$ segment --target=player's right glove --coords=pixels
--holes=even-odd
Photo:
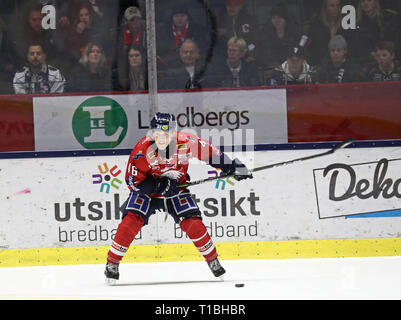
[[[171,179],[165,176],[163,176],[156,180],[156,185],[155,190],[154,192],[162,196],[167,197],[171,197],[179,193],[178,182],[177,180]]]
[[[232,162],[231,166],[230,166],[228,171],[223,174],[229,175],[233,175],[236,180],[238,181],[246,179],[252,179],[253,177],[252,173],[249,170],[241,161],[236,158],[232,161]]]

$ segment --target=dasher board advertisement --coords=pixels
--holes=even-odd
[[[148,98],[147,94],[125,94],[121,95],[76,96],[38,97],[33,97],[35,144],[35,151],[71,150],[129,148],[133,147],[149,130],[150,119]],[[268,90],[209,91],[201,92],[175,92],[159,94],[158,99],[159,111],[174,113],[179,129],[190,129],[195,131],[197,135],[207,139],[211,136],[208,131],[214,130],[229,130],[232,137],[240,135],[241,139],[237,141],[233,138],[229,141],[225,140],[223,144],[242,145],[247,141],[255,144],[270,143],[288,143],[286,89],[273,89]],[[252,135],[251,139],[245,137],[245,132],[251,130]]]
[[[270,241],[288,240],[382,238],[398,237],[401,229],[401,149],[395,147],[377,148],[343,149],[334,154],[267,170],[254,172],[254,178],[241,181],[229,178],[202,184],[189,188],[201,211],[204,223],[215,242]],[[43,248],[110,245],[122,216],[125,201],[129,194],[124,179],[128,155],[113,156],[41,158],[29,159],[0,159],[0,197],[2,204],[0,211],[0,248],[5,249]],[[160,211],[152,216],[135,239],[137,245],[191,242],[171,217]],[[321,152],[316,150],[289,150],[285,151],[255,151],[254,161],[244,153],[234,154],[250,167],[273,164]],[[190,164],[189,174],[194,181],[219,174],[213,168],[199,161],[195,161]]]

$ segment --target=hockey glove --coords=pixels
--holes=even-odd
[[[171,197],[179,193],[178,182],[165,176],[156,180],[156,185],[155,190],[154,192],[162,196],[167,197]]]
[[[228,175],[233,175],[236,180],[238,181],[246,179],[252,179],[253,177],[252,173],[249,170],[241,161],[236,158],[232,161],[232,163],[228,172],[224,173]]]

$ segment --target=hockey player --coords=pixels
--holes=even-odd
[[[233,174],[236,181],[253,177],[250,171],[237,159],[232,160],[226,155],[207,141],[189,133],[177,132],[177,127],[174,115],[167,113],[157,113],[151,121],[151,133],[139,141],[130,154],[126,172],[126,180],[130,193],[123,216],[108,252],[105,274],[107,284],[114,284],[119,278],[119,264],[135,237],[142,227],[148,223],[148,219],[157,209],[167,211],[174,219],[193,242],[195,246],[206,261],[214,276],[219,277],[226,272],[217,258],[217,252],[212,240],[202,220],[200,211],[187,188],[179,186],[189,180],[187,172],[190,158],[196,158],[205,161],[215,168],[221,169],[224,174]]]

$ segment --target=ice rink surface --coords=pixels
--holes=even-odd
[[[134,300],[298,300],[338,300],[371,300],[401,300],[401,257],[374,257],[372,258],[336,258],[314,259],[264,260],[225,260],[221,261],[227,272],[224,281],[214,278],[205,262],[129,263],[121,263],[120,268],[120,279],[116,286],[106,286],[103,274],[104,264],[85,265],[0,268],[0,300],[24,299],[69,300],[127,299]],[[235,287],[236,283],[243,283],[244,287]]]

